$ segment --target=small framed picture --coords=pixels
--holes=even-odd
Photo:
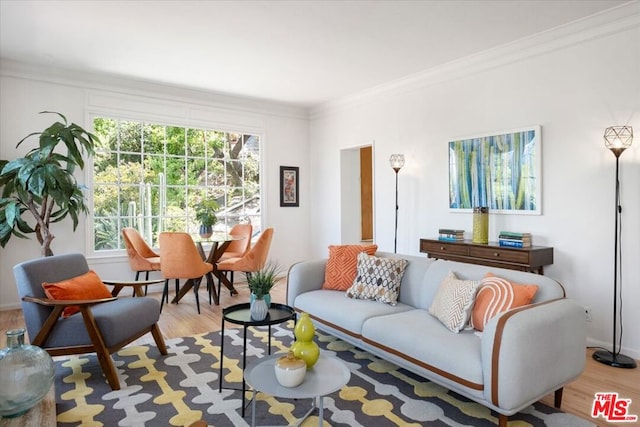
[[[280,166],[280,207],[299,207],[299,167],[285,166]]]

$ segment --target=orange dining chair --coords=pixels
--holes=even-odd
[[[251,241],[253,229],[252,224],[235,224],[229,233],[231,236],[238,237],[242,237],[242,239],[232,241],[221,256],[219,262],[233,258],[238,258],[243,256],[248,252],[251,247]],[[232,270],[230,273],[230,280],[232,284],[234,279]]]
[[[267,228],[262,233],[254,245],[243,256],[228,259],[217,263],[217,269],[222,272],[235,272],[233,271],[243,272],[248,275],[257,271],[264,266],[267,260],[274,230],[273,228]],[[218,285],[218,295],[220,295],[221,284],[219,280]],[[231,281],[233,284],[233,275]]]
[[[252,224],[235,224],[229,233],[231,236],[238,237],[242,237],[242,239],[232,241],[221,256],[219,261],[223,261],[232,258],[237,258],[241,257],[247,253],[251,246],[251,240],[253,229]]]
[[[213,271],[213,265],[204,261],[201,256],[192,238],[189,234],[182,232],[161,232],[159,239],[160,246],[161,270],[162,275],[165,279],[165,283],[161,303],[161,311],[164,301],[169,302],[168,298],[169,280],[174,278],[176,282],[176,296],[174,300],[177,303],[192,287],[194,291],[198,313],[200,313],[198,290],[202,277]],[[178,291],[178,284],[180,279],[187,279],[182,289]],[[210,293],[213,290],[207,289]]]
[[[135,279],[137,281],[141,272],[146,272],[146,280],[149,280],[149,271],[160,271],[160,258],[159,254],[152,250],[135,228],[127,227],[122,229],[123,238],[127,252],[129,263],[132,270],[136,272]],[[145,296],[147,293],[147,288],[145,285]]]

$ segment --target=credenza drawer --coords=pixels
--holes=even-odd
[[[512,262],[524,264],[529,264],[529,253],[525,251],[503,249],[499,249],[492,247],[488,247],[484,248],[480,247],[469,247],[469,255],[472,257],[508,262]]]
[[[469,250],[468,246],[445,242],[422,241],[421,248],[421,252],[425,252],[433,254],[440,254],[461,255],[465,256],[469,255]]]

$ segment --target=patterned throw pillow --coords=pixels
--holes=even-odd
[[[471,326],[478,331],[483,331],[485,326],[492,318],[501,313],[520,306],[530,304],[538,289],[538,285],[524,285],[513,283],[505,279],[496,276],[491,273],[487,273],[480,283],[471,317]]]
[[[46,296],[51,299],[58,300],[86,300],[110,298],[112,296],[110,291],[93,270],[88,271],[90,272],[62,281],[53,283],[43,282],[42,286]],[[68,306],[63,309],[63,318],[68,317],[80,311],[79,306]]]
[[[337,290],[346,291],[352,284],[356,275],[357,263],[357,257],[360,252],[364,252],[370,255],[374,255],[377,250],[377,244],[370,245],[329,245],[329,258],[326,265],[325,274],[325,282],[323,285],[323,289]]]
[[[429,309],[429,313],[439,319],[452,332],[457,333],[465,327],[469,319],[474,300],[480,281],[468,280],[459,280],[454,272],[449,272],[448,276],[441,283]]]
[[[408,261],[403,259],[384,258],[372,256],[362,252],[357,257],[357,273],[352,285],[346,292],[346,296],[355,299],[360,299],[373,300],[396,306],[402,278]]]

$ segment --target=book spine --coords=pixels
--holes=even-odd
[[[461,236],[464,232],[464,230],[454,229],[445,229],[441,228],[440,230],[439,228],[439,234],[451,234],[455,235],[460,234]]]
[[[438,240],[443,241],[449,241],[453,242],[460,241],[464,240],[462,238],[448,237],[443,236],[439,236],[438,239]]]
[[[445,238],[458,239],[462,240],[463,238],[463,234],[454,234],[440,233],[440,235],[438,236]]]
[[[503,239],[519,241],[530,241],[531,239],[531,237],[527,236],[520,237],[509,235],[501,234],[498,237],[499,239]]]
[[[529,233],[512,232],[506,231],[501,231],[498,236],[503,236],[506,238],[518,238],[529,237],[532,235]]]
[[[508,247],[521,248],[529,246],[520,241],[510,240],[500,239],[499,241],[499,245],[504,247]]]

